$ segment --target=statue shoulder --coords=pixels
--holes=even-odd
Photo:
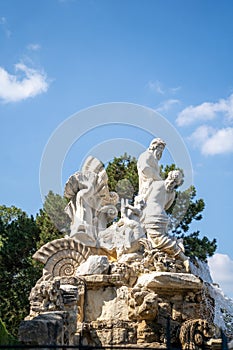
[[[139,166],[144,166],[145,164],[149,165],[153,165],[155,162],[155,158],[152,153],[148,150],[147,150],[141,154],[138,159],[138,166],[141,167]]]

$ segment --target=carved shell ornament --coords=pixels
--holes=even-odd
[[[57,276],[62,277],[70,277],[75,276],[75,272],[79,265],[86,261],[89,256],[97,254],[102,255],[106,255],[106,251],[92,247],[88,247],[81,243],[70,238],[61,238],[48,243],[43,246],[34,254],[33,258],[38,261],[44,264],[44,273],[48,273],[55,277]]]

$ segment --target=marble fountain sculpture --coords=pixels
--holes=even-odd
[[[215,323],[215,301],[208,288],[212,280],[204,281],[198,273],[198,262],[195,267],[185,254],[184,248],[181,242],[167,233],[169,219],[165,210],[171,206],[175,198],[175,189],[183,183],[183,174],[177,170],[170,172],[166,180],[160,179],[158,162],[165,147],[165,142],[159,138],[152,140],[149,148],[138,158],[139,192],[132,205],[123,199],[121,203],[121,219],[115,220],[118,213],[116,206],[119,200],[117,193],[109,191],[107,175],[102,163],[97,159],[91,156],[87,158],[82,168],[68,179],[64,193],[69,202],[65,209],[71,220],[70,235],[45,244],[34,254],[34,259],[44,264],[43,275],[32,289],[30,296],[30,313],[21,324],[19,330],[19,340],[26,344],[49,345],[78,345],[101,346],[113,345],[166,348],[167,337],[167,325],[169,319],[170,331],[169,341],[171,345],[185,349],[200,349],[204,346],[220,349],[220,332]]]

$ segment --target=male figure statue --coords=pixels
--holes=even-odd
[[[144,199],[153,181],[161,180],[159,167],[158,162],[161,159],[163,151],[166,145],[166,144],[161,138],[156,138],[152,140],[148,149],[140,155],[137,164],[139,179],[139,195],[143,195]]]
[[[146,231],[147,237],[151,244],[152,248],[159,249],[173,256],[179,256],[183,261],[187,271],[189,270],[189,260],[184,254],[182,248],[178,243],[177,239],[168,235],[167,231],[169,219],[165,211],[171,206],[175,198],[175,189],[183,183],[183,174],[178,170],[170,171],[166,180],[162,180],[159,174],[159,170],[158,161],[161,157],[166,143],[160,139],[154,139],[151,143],[148,150],[141,154],[138,160],[139,188],[139,195],[143,198],[145,205],[141,219],[141,222],[144,226]]]

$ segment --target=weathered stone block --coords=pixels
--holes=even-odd
[[[91,256],[89,256],[88,259],[79,266],[76,272],[76,276],[88,275],[103,274],[107,273],[109,268],[109,264],[107,256],[103,256],[93,255]]]
[[[42,314],[36,317],[32,320],[29,320],[21,322],[19,330],[19,340],[24,343],[26,339],[27,344],[32,345],[59,345],[64,344],[64,315],[57,313],[49,313],[45,314]]]

